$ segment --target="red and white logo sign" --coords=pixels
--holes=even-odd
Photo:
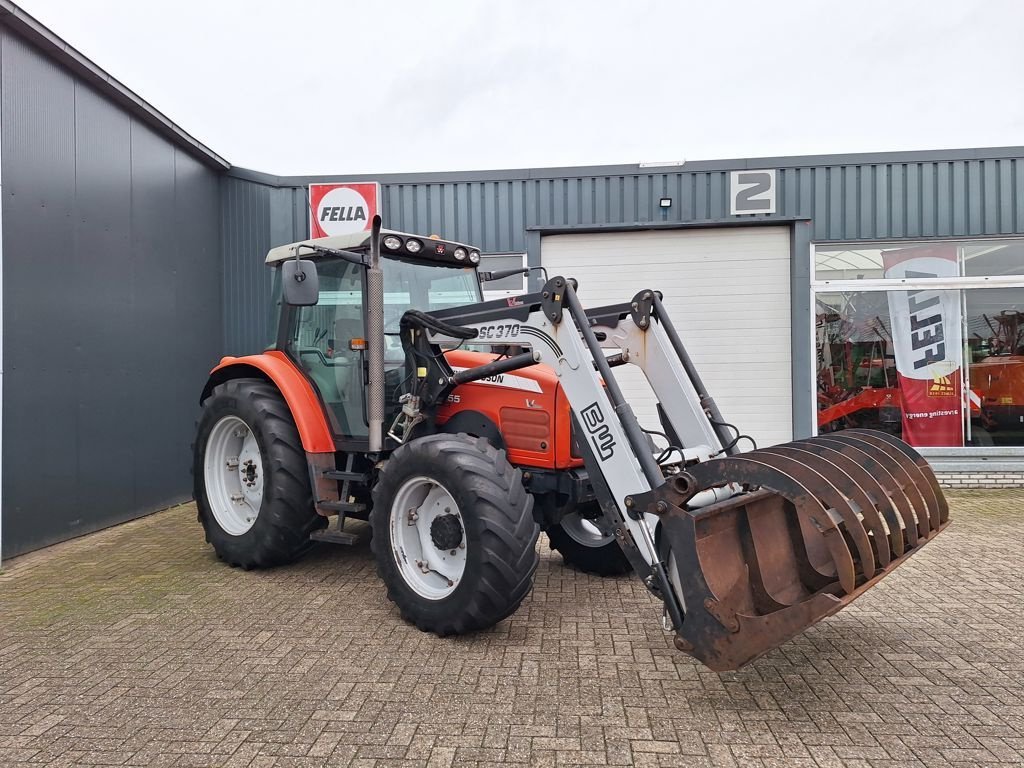
[[[887,294],[891,318],[893,343],[903,408],[903,440],[914,446],[963,446],[963,415],[961,369],[961,316],[958,291],[940,289],[893,291]],[[883,251],[883,262],[886,278],[906,278],[953,277],[959,273],[956,246],[938,245],[926,248],[918,247]]]
[[[370,230],[373,217],[378,213],[379,184],[372,182],[349,183],[310,184],[309,193],[311,218],[310,223],[310,237],[315,238],[356,233]]]

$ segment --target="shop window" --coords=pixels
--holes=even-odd
[[[1024,446],[1024,287],[1017,288],[819,292],[816,296],[817,420],[819,434],[855,427],[887,430],[915,446],[934,447],[990,446]]]
[[[968,277],[1017,275],[1024,272],[1024,239],[1013,241],[986,241],[961,244],[962,274]]]
[[[814,266],[816,281],[842,281],[846,280],[973,277],[997,277],[1024,274],[1024,240],[935,241],[926,243],[892,244],[857,244],[818,246],[815,250]],[[918,266],[910,270],[913,274],[908,276],[901,266],[910,260]]]
[[[965,291],[965,297],[968,358],[966,367],[970,414],[968,425],[970,443],[975,444],[1024,445],[1024,288]]]
[[[817,429],[819,434],[857,427],[885,430],[918,447],[937,448],[1024,446],[1024,238],[815,245],[813,255],[812,299],[815,310]]]

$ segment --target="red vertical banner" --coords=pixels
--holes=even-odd
[[[964,445],[964,428],[962,390],[962,348],[960,299],[958,290],[927,290],[889,291],[888,297],[894,351],[902,401],[903,440],[914,446],[956,447]],[[957,249],[952,244],[883,251],[883,263],[886,278],[903,279],[954,277],[958,275]]]

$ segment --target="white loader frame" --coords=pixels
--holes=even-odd
[[[558,276],[548,281],[542,292],[508,300],[428,313],[440,324],[420,326],[428,342],[438,348],[463,343],[468,335],[475,340],[530,348],[531,352],[439,380],[438,385],[449,386],[539,363],[555,371],[569,403],[589,477],[606,518],[603,523],[615,534],[627,555],[641,556],[643,563],[635,563],[649,588],[665,600],[668,620],[679,626],[685,608],[676,575],[659,554],[656,537],[657,516],[634,511],[634,497],[659,488],[666,479],[655,450],[622,393],[611,367],[627,363],[641,368],[661,406],[665,429],[673,443],[683,450],[683,462],[702,461],[734,451],[736,440],[729,437],[713,400],[708,396],[662,304],[657,291],[643,290],[628,304],[584,310],[576,296],[574,282]],[[700,506],[733,495],[734,487],[711,490],[691,500],[691,506]],[[416,419],[418,403],[405,411]]]

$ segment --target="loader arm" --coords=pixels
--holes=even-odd
[[[648,589],[664,602],[664,623],[675,631],[675,645],[716,670],[735,669],[845,606],[946,526],[949,512],[930,468],[910,447],[885,434],[855,430],[742,453],[696,371],[656,291],[644,290],[624,304],[584,310],[577,297],[574,281],[554,276],[537,294],[426,313],[411,310],[402,318],[403,342],[416,378],[390,435],[400,441],[409,437],[457,385],[542,362],[554,370],[570,404],[574,430],[604,518],[599,524],[614,536]],[[644,431],[616,381],[613,366],[631,364],[642,369],[660,405],[663,430],[683,458],[659,463]],[[454,374],[440,353],[441,347],[464,343],[468,338],[530,348],[527,352]]]

